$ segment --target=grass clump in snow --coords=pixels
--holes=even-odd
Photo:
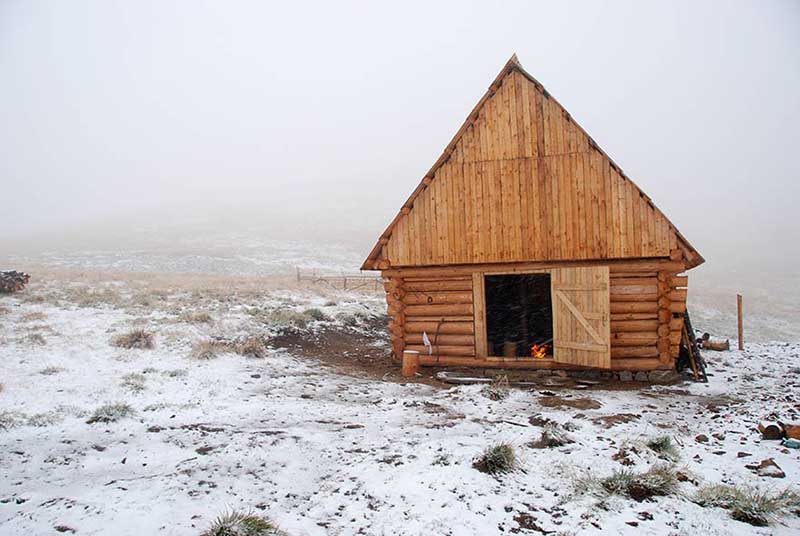
[[[41,334],[37,333],[29,333],[24,339],[24,341],[30,344],[34,345],[43,346],[47,344],[46,339]]]
[[[231,510],[216,518],[211,524],[209,528],[204,531],[200,536],[280,536],[285,534],[277,528],[275,524],[267,518],[250,513],[241,512],[236,510]]]
[[[261,358],[266,356],[267,349],[261,338],[255,336],[251,336],[240,342],[235,345],[234,350],[237,354],[248,357]]]
[[[135,392],[140,392],[145,390],[145,384],[146,378],[143,374],[137,373],[130,373],[123,376],[121,384],[122,386]]]
[[[676,491],[678,486],[678,478],[677,471],[670,465],[657,465],[642,473],[636,473],[627,469],[615,470],[612,475],[601,480],[600,484],[605,491],[611,494],[623,495],[640,502],[656,496],[666,496]]]
[[[262,358],[266,356],[267,350],[266,346],[260,337],[255,336],[251,336],[237,342],[221,340],[202,341],[195,344],[192,349],[192,356],[197,359],[205,360],[214,358],[220,354],[228,352],[237,354],[248,357]]]
[[[502,375],[494,378],[491,384],[487,385],[481,390],[481,394],[490,400],[497,401],[507,398],[509,394],[509,383],[507,375]]]
[[[518,469],[520,465],[514,447],[509,443],[500,443],[486,449],[473,463],[473,467],[482,472],[494,475],[506,473],[514,471]]]
[[[210,340],[212,341],[201,341],[193,345],[191,352],[191,356],[196,359],[203,360],[208,360],[217,357],[220,353],[224,353],[228,348],[227,344],[220,341]]]
[[[0,411],[0,430],[10,430],[10,429],[20,425],[24,419],[24,415],[18,412],[10,411]]]
[[[190,323],[200,324],[201,323],[211,323],[213,320],[210,314],[206,312],[191,312],[185,314],[181,317],[183,321]]]
[[[799,508],[800,508],[800,495],[788,488],[774,493],[764,492],[754,489],[722,484],[706,486],[699,490],[694,498],[695,502],[701,506],[718,507],[728,510],[733,519],[759,527],[768,526],[770,522]]]
[[[529,446],[533,448],[537,448],[541,449],[546,448],[560,447],[574,442],[574,439],[564,430],[560,428],[558,424],[554,423],[548,423],[544,425],[543,430],[539,439],[530,443]]]
[[[328,315],[318,308],[307,308],[303,314],[308,317],[315,321],[326,321],[330,319]]]
[[[42,369],[38,372],[39,374],[48,376],[49,375],[54,375],[66,371],[64,370],[67,370],[62,367],[56,366],[49,366]]]
[[[616,469],[609,477],[599,478],[592,475],[577,479],[574,490],[579,494],[588,493],[619,495],[641,502],[656,496],[667,496],[677,491],[679,479],[677,471],[672,465],[655,465],[644,472],[637,472],[630,469]]]
[[[133,415],[134,411],[130,405],[123,403],[114,403],[105,405],[98,407],[87,421],[87,424],[100,423],[106,423],[115,422],[123,418]]]
[[[154,337],[153,333],[141,329],[137,329],[126,333],[115,336],[111,341],[112,346],[129,349],[152,349],[154,346]]]
[[[671,437],[667,435],[661,435],[653,438],[647,441],[646,446],[660,457],[667,460],[673,461],[677,461],[680,457],[677,447]]]

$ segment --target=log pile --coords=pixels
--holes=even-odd
[[[23,289],[30,279],[30,275],[26,273],[14,271],[0,271],[0,293],[11,293],[19,291]]]

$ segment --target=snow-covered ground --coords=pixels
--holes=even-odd
[[[70,529],[79,534],[159,534],[196,535],[226,508],[248,509],[271,518],[291,535],[358,534],[380,535],[481,534],[798,534],[800,517],[794,512],[761,529],[732,519],[725,509],[698,506],[692,500],[699,487],[717,483],[740,484],[774,492],[800,484],[800,450],[783,449],[777,441],[762,441],[754,426],[766,417],[800,421],[800,343],[750,344],[745,352],[709,353],[711,383],[612,389],[511,388],[507,397],[493,401],[481,386],[449,387],[348,373],[271,347],[262,359],[226,353],[205,361],[192,357],[192,344],[214,338],[270,337],[281,324],[347,326],[383,312],[382,296],[272,285],[256,280],[222,286],[166,285],[101,278],[73,283],[53,277],[47,282],[34,282],[23,294],[0,298],[0,534],[49,534]],[[640,471],[664,462],[644,444],[658,435],[671,435],[679,449],[678,467],[685,476],[676,493],[644,502],[587,491],[581,484],[589,476],[605,477],[622,468]],[[513,444],[522,462],[521,470],[496,477],[475,470],[471,463],[485,448],[502,442]],[[568,429],[575,442],[556,448],[531,448],[547,419]],[[136,327],[156,333],[154,349],[120,349],[110,339]],[[134,412],[116,422],[87,424],[93,412],[104,404],[128,404]],[[772,457],[786,475],[782,478],[758,476],[744,466]],[[307,309],[316,308],[331,320],[316,321]],[[210,321],[197,318],[196,313],[209,313]]]

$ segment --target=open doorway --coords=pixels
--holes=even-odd
[[[521,274],[519,275],[498,275],[485,277],[487,348],[490,356],[542,358],[552,354],[553,329],[550,274]]]

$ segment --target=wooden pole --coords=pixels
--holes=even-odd
[[[414,378],[420,367],[420,355],[419,351],[410,350],[406,350],[403,352],[402,367],[402,376],[406,378]]]
[[[743,335],[743,303],[741,294],[737,294],[737,304],[738,326],[738,347],[739,351],[744,350]]]

